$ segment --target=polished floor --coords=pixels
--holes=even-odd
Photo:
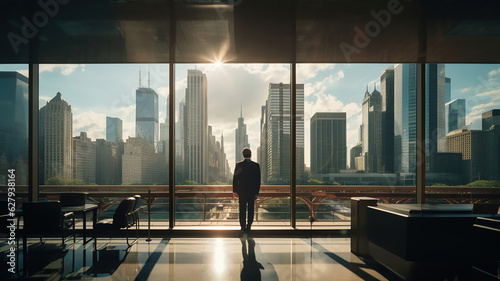
[[[2,268],[1,280],[5,280],[8,276],[12,279],[23,279],[25,273],[30,280],[202,280],[222,281],[227,280],[385,280],[400,280],[375,262],[365,262],[350,252],[350,240],[346,238],[246,238],[157,238],[147,242],[145,238],[128,248],[125,239],[98,239],[97,245],[92,242],[82,246],[82,240],[78,239],[76,243],[69,243],[64,247],[60,247],[60,240],[44,240],[45,244],[40,244],[38,239],[30,239],[27,272],[22,268],[22,250],[19,254],[16,267],[20,272],[12,276],[7,274],[7,268]],[[5,254],[10,250],[5,239],[1,244],[0,250]]]

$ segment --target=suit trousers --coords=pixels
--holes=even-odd
[[[245,229],[245,228],[247,224],[249,228],[253,222],[254,214],[254,205],[255,197],[253,196],[249,196],[249,198],[243,197],[240,196],[239,201],[239,218],[241,229]],[[248,222],[246,222],[247,209],[248,207]]]

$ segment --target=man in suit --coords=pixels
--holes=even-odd
[[[236,163],[233,180],[233,197],[239,197],[239,219],[242,232],[250,232],[251,227],[254,215],[254,203],[258,193],[259,195],[261,178],[260,171],[260,166],[258,163],[251,161],[251,150],[248,148],[244,148],[242,152],[244,160]],[[248,208],[248,223],[246,220],[247,206]]]

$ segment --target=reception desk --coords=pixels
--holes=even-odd
[[[379,204],[375,206],[367,207],[367,234],[369,242],[369,255],[376,260],[406,280],[453,280],[457,277],[468,277],[473,265],[490,262],[498,257],[498,249],[493,249],[490,244],[478,238],[474,225],[478,217],[494,218],[499,215],[472,214],[472,204],[449,205]]]

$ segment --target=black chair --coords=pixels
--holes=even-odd
[[[105,219],[100,221],[95,225],[94,230],[95,231],[102,235],[102,234],[111,235],[119,232],[121,228],[126,228],[126,234],[127,244],[130,246],[137,242],[139,236],[131,243],[129,243],[129,233],[128,235],[129,228],[133,226],[135,222],[134,217],[134,208],[137,200],[133,197],[128,198],[123,200],[116,209],[112,219]],[[97,243],[97,234],[96,236],[96,245]]]
[[[70,232],[68,231],[72,226],[73,234],[73,240],[75,243],[75,222],[73,213],[62,213],[61,204],[58,200],[49,202],[24,202],[22,207],[23,225],[23,242],[24,262],[26,266],[28,263],[28,254],[27,239],[30,237],[39,237],[43,247],[44,245],[42,238],[49,237],[61,237],[63,247],[66,243],[66,237],[70,236]],[[18,221],[18,230],[19,228],[19,219]]]
[[[59,201],[60,201],[62,206],[65,207],[80,206],[84,206],[86,202],[87,194],[88,193],[78,193],[74,192],[76,193],[61,193]]]

